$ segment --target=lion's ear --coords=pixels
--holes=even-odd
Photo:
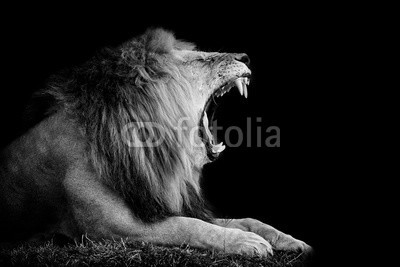
[[[160,28],[156,28],[158,29],[151,29],[147,30],[144,36],[145,36],[145,43],[146,51],[151,52],[153,52],[161,54],[169,53],[173,49],[175,41],[175,37],[174,37],[173,33]]]

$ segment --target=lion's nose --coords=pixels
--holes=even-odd
[[[235,56],[235,59],[247,65],[248,67],[250,63],[250,59],[248,55],[244,53],[240,54],[236,54]]]

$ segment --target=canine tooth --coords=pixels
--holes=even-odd
[[[244,80],[243,78],[243,83],[244,95],[246,99],[248,96],[248,92],[247,88],[246,83]]]
[[[223,142],[220,143],[215,145],[212,142],[212,152],[215,153],[220,153],[226,148],[224,144],[223,146]]]
[[[239,78],[235,80],[235,84],[237,87],[241,95],[243,95],[243,89],[241,81],[241,78]]]

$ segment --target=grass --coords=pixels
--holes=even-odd
[[[24,243],[10,247],[6,247],[0,248],[0,266],[236,266],[306,266],[306,257],[300,253],[275,251],[274,256],[268,258],[255,256],[255,257],[237,255],[233,255],[192,248],[188,246],[174,247],[168,247],[158,246],[142,242],[137,242],[111,241],[95,242],[86,240],[79,244],[56,245],[56,242],[50,241],[39,243]]]

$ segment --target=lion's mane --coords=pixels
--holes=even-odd
[[[183,215],[207,220],[211,218],[201,195],[199,181],[202,167],[207,160],[205,146],[194,146],[189,134],[191,129],[198,125],[198,116],[193,109],[196,90],[192,90],[186,71],[170,53],[177,42],[172,34],[163,30],[150,30],[141,37],[130,41],[117,48],[108,48],[101,51],[87,63],[52,78],[46,88],[38,96],[50,100],[52,104],[47,111],[47,115],[62,110],[80,126],[87,143],[87,156],[99,178],[108,186],[120,194],[137,217],[146,222],[150,222],[174,215]],[[132,123],[140,127],[147,122],[155,123],[163,129],[163,142],[154,147],[129,147],[122,136],[124,127]],[[161,131],[149,129],[156,139],[161,135]],[[146,133],[138,131],[138,138],[147,139]],[[182,121],[182,131],[175,128]],[[202,140],[194,140],[198,145]],[[187,46],[191,44],[180,43]]]

